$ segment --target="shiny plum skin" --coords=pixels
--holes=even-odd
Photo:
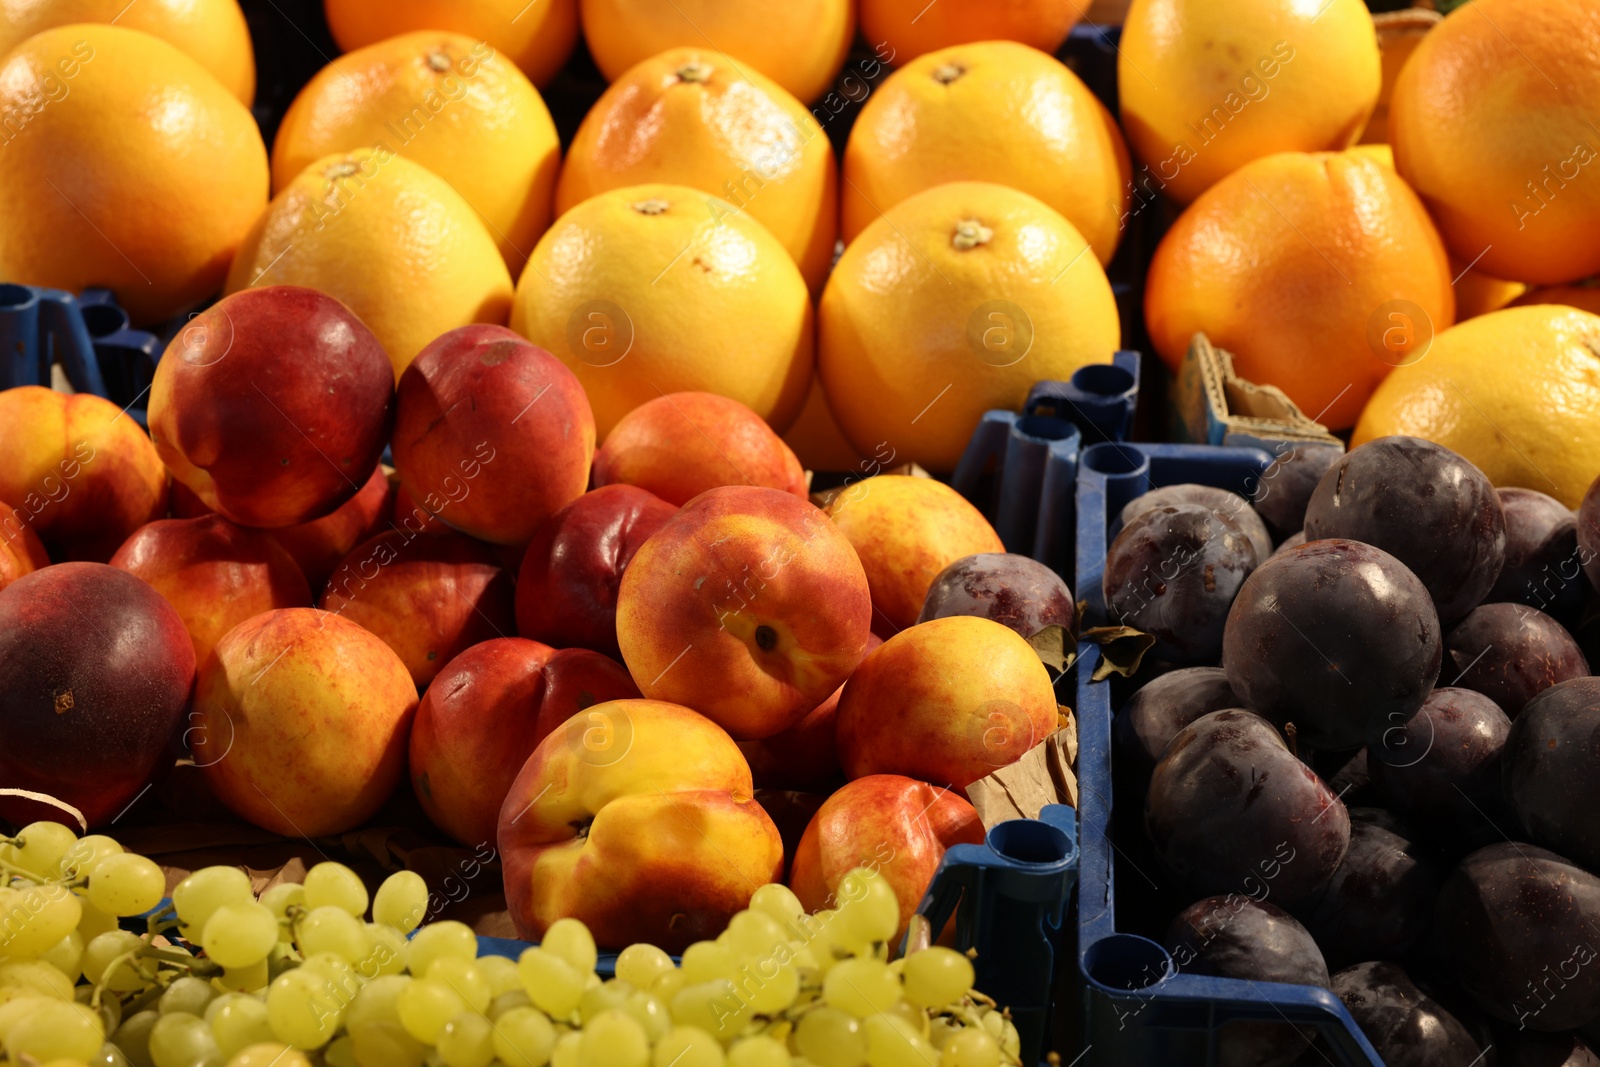
[[[1600,865],[1600,677],[1577,678],[1551,687],[1529,702],[1511,726],[1503,760],[1505,795],[1521,826],[1531,838],[1592,869]]]
[[[1500,1020],[1543,1033],[1571,1030],[1600,1016],[1600,940],[1600,879],[1558,854],[1530,845],[1503,841],[1467,856],[1447,879],[1434,910],[1433,949],[1446,973],[1452,974],[1481,1010]]]
[[[1496,703],[1477,691],[1442,686],[1432,691],[1418,714],[1401,727],[1385,731],[1382,740],[1368,748],[1368,764],[1372,782],[1392,810],[1405,817],[1426,835],[1456,840],[1481,834],[1498,836],[1489,820],[1503,810],[1501,759],[1512,722]]]
[[[1271,557],[1246,580],[1229,613],[1224,638],[1224,664],[1230,684],[1247,706],[1277,723],[1295,723],[1301,742],[1315,748],[1348,749],[1379,740],[1387,728],[1402,726],[1419,710],[1438,677],[1442,652],[1440,628],[1433,604],[1420,580],[1396,559],[1377,547],[1348,540],[1326,538]]]
[[[1157,639],[1149,654],[1152,659],[1185,664],[1216,662],[1221,649],[1224,625],[1235,594],[1258,563],[1255,547],[1231,518],[1196,504],[1158,506],[1135,517],[1118,535],[1107,552],[1102,586],[1110,619],[1154,635]]]
[[[1507,539],[1504,564],[1496,582],[1484,598],[1486,603],[1511,602],[1529,605],[1547,613],[1566,626],[1575,622],[1582,608],[1585,586],[1577,535],[1577,514],[1554,498],[1532,489],[1507,487],[1497,489],[1505,519]]]
[[[1124,528],[1140,515],[1157,507],[1184,504],[1198,505],[1234,520],[1256,549],[1259,561],[1272,553],[1273,542],[1267,527],[1260,516],[1242,496],[1221,488],[1195,483],[1184,483],[1157,488],[1143,494],[1126,504],[1119,515]]]
[[[1353,450],[1327,470],[1307,506],[1304,529],[1308,539],[1343,538],[1367,543],[1389,553],[1414,572],[1433,598],[1439,618],[1446,624],[1456,622],[1482,601],[1497,579],[1505,557],[1506,529],[1499,497],[1484,474],[1458,454],[1420,438],[1394,436],[1375,439]]]
[[[1344,856],[1350,840],[1350,822],[1346,808],[1314,772],[1291,753],[1271,723],[1252,712],[1236,709],[1205,714],[1178,733],[1153,771],[1145,805],[1146,830],[1164,864],[1194,892],[1210,894],[1234,892],[1259,897],[1269,895],[1286,906],[1308,898],[1330,879]]]
[[[1577,540],[1580,563],[1590,585],[1596,590],[1600,590],[1600,477],[1597,477],[1585,493],[1577,512]]]
[[[1350,846],[1334,875],[1313,899],[1295,910],[1319,945],[1330,967],[1340,967],[1366,960],[1402,958],[1425,940],[1429,919],[1442,875],[1411,841],[1377,823],[1363,820],[1355,810],[1351,812]]]
[[[1513,720],[1533,696],[1556,683],[1590,675],[1589,663],[1568,631],[1547,614],[1521,603],[1480,604],[1449,632],[1446,638],[1448,672],[1457,677],[1454,684],[1490,696]]]
[[[1261,476],[1260,482],[1252,495],[1252,503],[1257,513],[1282,537],[1302,530],[1308,503],[1324,473],[1345,454],[1343,449],[1332,445],[1298,444],[1281,453]]]
[[[1146,772],[1153,768],[1174,736],[1199,717],[1212,712],[1241,706],[1222,669],[1214,667],[1195,667],[1171,671],[1152,679],[1131,696],[1113,721],[1113,740],[1120,752]]]
[[[1344,968],[1332,976],[1331,988],[1341,999],[1387,1067],[1440,1067],[1469,1064],[1480,1058],[1482,1050],[1465,1026],[1439,1003],[1419,990],[1404,969],[1390,962],[1368,961]]]
[[[1064,580],[1048,566],[1023,555],[1008,553],[980,553],[953,561],[935,576],[924,601],[917,623],[955,615],[983,617],[1007,626],[1028,639],[1052,625],[1062,625],[1069,636],[1068,646],[1076,642],[1076,605],[1071,591]]]
[[[1306,537],[1304,531],[1300,530],[1290,535],[1282,541],[1274,552],[1274,555],[1288,551],[1298,547],[1306,543]]]

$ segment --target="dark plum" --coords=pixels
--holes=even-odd
[[[1306,543],[1306,537],[1302,529],[1290,535],[1282,541],[1273,554],[1281,553],[1298,547]]]
[[[1481,1060],[1482,1049],[1464,1025],[1444,1007],[1420,990],[1403,968],[1390,962],[1369,961],[1347,967],[1332,975],[1331,988],[1339,996],[1387,1067],[1463,1067]]]
[[[1600,867],[1600,678],[1589,677],[1570,680],[1549,688],[1529,702],[1511,726],[1503,759],[1505,798],[1529,837],[1591,868]]]
[[[1480,604],[1449,632],[1446,638],[1447,673],[1455,677],[1453,684],[1491,697],[1513,720],[1532,697],[1559,682],[1590,675],[1589,664],[1573,637],[1556,620],[1536,609],[1519,603]]]
[[[1600,1067],[1600,1058],[1582,1038],[1575,1034],[1543,1034],[1521,1031],[1499,1045],[1496,1067]]]
[[[1585,493],[1577,512],[1577,539],[1580,563],[1591,586],[1600,591],[1600,477],[1597,477]]]
[[[1157,488],[1143,494],[1126,504],[1120,514],[1121,525],[1125,527],[1140,515],[1157,507],[1190,504],[1198,505],[1233,519],[1256,548],[1259,561],[1271,554],[1273,542],[1267,527],[1260,516],[1242,496],[1221,488],[1195,483],[1185,483]]]
[[[1420,580],[1392,556],[1376,547],[1344,539],[1325,539],[1273,556],[1249,576],[1234,602],[1225,627],[1223,661],[1231,685],[1247,706],[1277,723],[1295,723],[1300,741],[1315,748],[1350,749],[1381,738],[1385,729],[1404,724],[1421,706],[1439,674],[1443,642],[1433,604]]]
[[[1376,791],[1371,781],[1367,750],[1363,747],[1336,768],[1331,775],[1323,774],[1330,786],[1351,811],[1352,820],[1355,816],[1354,806],[1362,804],[1377,802]]]
[[[1264,520],[1282,536],[1301,531],[1308,503],[1323,474],[1345,454],[1339,445],[1296,444],[1279,455],[1263,474],[1253,496],[1254,507]]]
[[[979,616],[1005,625],[1028,639],[1052,625],[1065,627],[1070,648],[1076,641],[1076,607],[1072,592],[1064,580],[1048,566],[1023,555],[1008,553],[981,553],[959,559],[946,566],[934,579],[926,595],[917,623],[950,616]]]
[[[1344,858],[1327,884],[1309,901],[1295,911],[1316,940],[1331,968],[1365,960],[1403,958],[1424,940],[1442,876],[1410,840],[1377,823],[1363,820],[1352,810],[1350,842]]]
[[[1576,514],[1556,499],[1533,489],[1507,487],[1497,489],[1505,519],[1507,540],[1504,565],[1494,585],[1485,596],[1485,602],[1517,602],[1537,608],[1569,626],[1582,608],[1585,586],[1578,547]]]
[[[1169,926],[1165,943],[1179,969],[1185,973],[1263,982],[1329,986],[1329,971],[1314,940],[1299,922],[1275,905],[1237,893],[1200,900],[1177,915]],[[1291,1063],[1307,1046],[1313,1031],[1278,1022],[1235,1022],[1224,1027],[1218,1038],[1217,1062],[1235,1067],[1278,1067]]]
[[[1416,574],[1433,598],[1439,618],[1447,624],[1456,621],[1481,602],[1498,577],[1505,556],[1506,534],[1504,515],[1494,488],[1478,468],[1451,450],[1417,437],[1392,436],[1375,439],[1351,451],[1327,470],[1310,499],[1303,526],[1308,539],[1344,538],[1368,543],[1391,554]]]
[[[1373,783],[1393,811],[1413,821],[1419,830],[1429,835],[1471,840],[1477,833],[1495,833],[1491,819],[1503,809],[1501,758],[1512,723],[1500,706],[1482,694],[1466,689],[1444,687],[1433,689],[1420,712],[1401,727],[1386,731],[1382,739],[1368,748],[1369,768]]]
[[[1335,873],[1350,840],[1350,820],[1344,805],[1309,767],[1293,756],[1272,724],[1254,713],[1234,708],[1202,716],[1177,734],[1152,772],[1144,815],[1148,834],[1165,865],[1196,893],[1237,893],[1272,898],[1287,905],[1309,898]]]
[[[1152,679],[1131,696],[1113,721],[1113,738],[1119,752],[1131,760],[1144,772],[1153,768],[1174,736],[1196,719],[1212,712],[1241,706],[1222,669],[1214,667],[1194,667],[1171,671]]]
[[[1442,964],[1487,1015],[1529,1029],[1550,1033],[1572,1029],[1600,1017],[1600,879],[1559,854],[1531,845],[1503,841],[1471,853],[1446,880],[1435,907],[1433,949]]]
[[[1258,563],[1255,548],[1232,519],[1196,504],[1165,505],[1142,513],[1125,526],[1107,551],[1102,587],[1110,619],[1157,637],[1149,654],[1152,659],[1183,663],[1215,662],[1220,652],[1225,621],[1236,592]]]

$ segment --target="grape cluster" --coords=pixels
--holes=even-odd
[[[158,865],[99,834],[80,838],[55,823],[35,823],[0,845],[0,909],[0,1040],[6,1063],[62,1067],[896,1067],[995,1067],[1018,1064],[1019,1037],[1006,1012],[971,988],[975,973],[967,955],[931,946],[890,962],[888,945],[901,924],[896,894],[877,872],[859,868],[841,880],[835,908],[807,916],[794,894],[780,884],[763,885],[717,939],[691,944],[679,964],[657,946],[634,944],[618,955],[613,979],[597,976],[597,944],[583,922],[562,918],[517,959],[478,955],[480,941],[462,922],[441,921],[418,927],[428,908],[427,885],[412,871],[392,875],[371,898],[361,878],[339,862],[317,863],[301,884],[281,883],[256,896],[245,872],[215,865],[190,874],[162,905],[166,879]],[[140,916],[145,932],[121,928],[118,919]]]

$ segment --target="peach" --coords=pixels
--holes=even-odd
[[[617,605],[617,634],[623,658],[644,696],[695,708],[740,740],[755,740],[784,731],[824,701],[862,660],[870,628],[871,605],[866,575],[844,535],[813,505],[785,491],[762,487],[723,487],[707,491],[688,503],[640,548],[622,576]]]
[[[775,824],[753,797],[750,771],[733,740],[718,725],[689,709],[656,700],[621,700],[598,704],[576,715],[541,742],[521,769],[500,810],[498,836],[507,902],[518,936],[536,941],[557,918],[574,917],[586,923],[600,946],[615,949],[647,941],[675,953],[697,940],[715,938],[760,885],[776,880],[783,870],[783,846]]]
[[[232,293],[190,321],[168,346],[152,380],[148,413],[151,436],[163,462],[207,507],[244,526],[288,527],[327,515],[356,494],[380,458],[388,438],[393,412],[393,379],[388,357],[369,329],[341,302],[316,290],[295,286],[271,286]]]
[[[105,562],[135,529],[166,514],[167,475],[155,448],[138,424],[108,400],[88,394],[63,394],[37,385],[0,391],[0,498],[14,507],[4,523],[8,538],[19,528],[31,528],[53,559]]]
[[[555,649],[535,641],[515,637],[490,639],[467,649],[444,666],[421,699],[410,740],[410,773],[416,796],[433,822],[467,847],[493,846],[500,807],[528,756],[546,736],[581,710],[606,701],[638,697],[637,689],[622,664],[587,649]]]
[[[975,616],[954,616],[919,624],[891,638],[866,657],[844,686],[837,717],[837,743],[842,768],[851,779],[877,774],[902,774],[952,788],[961,788],[1018,759],[1056,729],[1058,708],[1048,671],[1026,640],[1005,625]]]
[[[505,327],[479,324],[451,330],[427,345],[400,377],[393,455],[402,485],[413,500],[457,529],[483,540],[504,545],[525,545],[543,520],[585,491],[595,444],[594,415],[578,379],[555,357]]]
[[[342,560],[357,545],[376,535],[386,524],[391,488],[384,468],[380,463],[373,471],[356,494],[329,514],[305,523],[273,529],[270,534],[295,560],[302,570],[313,593],[318,593]]]
[[[24,575],[50,565],[48,555],[37,535],[28,523],[26,514],[0,500],[0,589]]]
[[[1006,551],[997,533],[981,513],[952,488],[930,478],[896,475],[877,475],[844,488],[828,503],[826,511],[857,551],[868,578],[874,610],[873,629],[885,638],[915,624],[929,589],[938,573],[957,559],[979,553],[1000,553]]]
[[[518,631],[521,635],[560,647],[583,647],[621,659],[616,632],[616,603],[621,578],[640,546],[678,510],[645,490],[626,485],[612,485],[590,491],[558,510],[541,524],[525,551],[517,581],[516,606]]]
[[[224,636],[200,672],[186,736],[195,761],[215,795],[235,814],[269,831],[296,838],[342,833],[368,820],[393,792],[405,769],[408,734],[417,703],[416,687],[400,659],[383,641],[353,622],[311,607],[269,611],[239,624]]]
[[[425,687],[446,663],[470,646],[514,631],[514,595],[510,576],[502,569],[492,548],[453,531],[416,535],[389,529],[355,548],[331,577],[320,598],[318,607],[346,618],[380,637],[401,659],[418,687]]]
[[[807,497],[805,472],[793,451],[756,412],[736,400],[705,392],[682,392],[660,396],[632,410],[615,425],[594,457],[593,476],[594,485],[627,484],[646,489],[669,503],[680,506],[707,489],[730,485],[766,486]]]
[[[842,775],[837,753],[836,722],[838,702],[843,690],[843,685],[796,724],[780,733],[761,740],[738,742],[749,763],[758,788],[799,789],[817,785]],[[883,642],[875,635],[868,635],[867,654]]]
[[[794,855],[789,885],[808,912],[840,906],[836,896],[841,879],[855,867],[866,867],[882,874],[899,900],[901,921],[896,940],[903,936],[947,850],[956,844],[982,844],[986,832],[972,804],[960,793],[896,774],[874,774],[851,781],[827,798],[809,824]]]
[[[203,664],[219,639],[241,621],[272,609],[310,606],[311,596],[307,582],[293,558],[265,531],[239,526],[213,513],[198,518],[158,520],[138,529],[111,558],[110,565],[131,573],[148,583],[176,609],[192,640],[197,664]]]

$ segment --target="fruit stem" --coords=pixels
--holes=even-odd
[[[696,60],[679,67],[674,74],[681,82],[696,83],[704,83],[708,81],[714,69],[709,64]]]
[[[449,70],[451,65],[448,54],[441,49],[435,49],[426,56],[426,62],[433,71],[442,73]]]
[[[993,237],[993,230],[977,219],[966,219],[958,222],[952,238],[952,245],[959,251],[966,251],[988,243]]]
[[[1298,729],[1293,722],[1287,722],[1283,729],[1287,745],[1291,753],[1295,758],[1299,758],[1297,738]]]
[[[958,63],[952,62],[941,65],[932,72],[932,77],[939,83],[948,85],[954,82],[966,73],[966,68]]]
[[[670,203],[657,197],[634,203],[630,205],[633,210],[648,216],[653,216],[665,213],[670,207]]]

